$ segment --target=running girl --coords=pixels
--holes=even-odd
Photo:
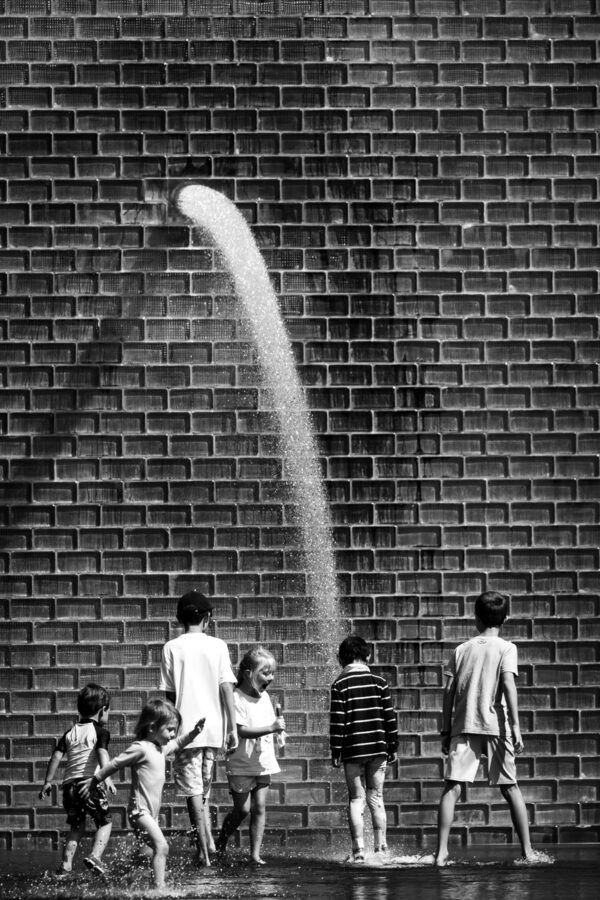
[[[130,767],[132,771],[132,780],[128,811],[129,822],[136,833],[149,843],[153,851],[152,864],[156,888],[165,887],[166,858],[170,849],[158,823],[165,777],[165,758],[181,749],[196,738],[203,728],[204,720],[198,721],[193,729],[185,735],[176,737],[181,721],[180,715],[174,706],[167,701],[157,699],[149,701],[143,708],[135,730],[135,740],[127,749],[100,768],[95,775],[82,786],[81,792],[84,797],[98,784],[119,770]]]

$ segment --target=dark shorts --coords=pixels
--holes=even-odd
[[[86,815],[90,815],[97,828],[107,824],[113,820],[112,819],[104,787],[101,785],[93,786],[87,800],[83,799],[79,792],[79,786],[82,782],[69,782],[63,786],[63,806],[67,814],[67,824],[72,827],[78,827],[85,823]]]

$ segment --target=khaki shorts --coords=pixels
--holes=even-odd
[[[510,735],[461,734],[452,738],[445,768],[444,776],[446,780],[472,783],[475,779],[482,755],[486,755],[488,760],[488,784],[493,785],[515,784],[517,780],[514,747]]]
[[[216,748],[204,747],[198,747],[189,749],[184,749],[175,755],[173,767],[175,781],[179,794],[188,797],[203,796],[206,800],[209,796],[213,776]]]

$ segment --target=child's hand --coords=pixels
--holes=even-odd
[[[52,782],[45,782],[39,793],[39,799],[42,800],[46,798],[50,794],[52,786]]]
[[[441,751],[444,756],[448,756],[451,742],[451,734],[447,734],[442,736],[441,743]]]
[[[229,754],[234,752],[237,748],[239,744],[239,740],[237,730],[228,732],[226,744],[226,753]]]
[[[285,721],[283,716],[278,716],[273,723],[272,728],[272,732],[281,732],[285,731]]]
[[[116,795],[117,791],[117,789],[114,783],[110,777],[105,779],[105,784],[107,789],[111,794]]]
[[[84,781],[79,784],[78,789],[80,795],[82,799],[87,800],[90,795],[91,790],[94,780],[95,779],[91,778],[85,781]]]
[[[205,717],[204,717],[197,721],[192,730],[192,734],[198,735],[203,729],[206,721]]]
[[[332,756],[332,763],[333,767],[338,768],[342,767],[341,766],[341,754],[339,753],[333,753]]]
[[[387,754],[387,763],[392,764],[396,762],[397,758],[397,751],[393,751]]]

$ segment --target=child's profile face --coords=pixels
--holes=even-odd
[[[165,745],[176,737],[178,728],[178,724],[175,719],[171,719],[160,724],[155,724],[150,728],[148,736],[151,741],[161,746]]]

